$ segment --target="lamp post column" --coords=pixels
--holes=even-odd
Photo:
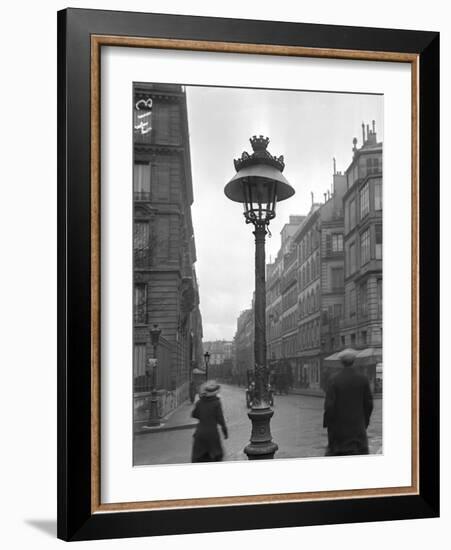
[[[246,223],[253,223],[256,246],[255,255],[255,293],[254,316],[254,355],[255,397],[252,401],[252,408],[248,415],[252,423],[252,428],[250,442],[244,450],[250,460],[273,458],[278,446],[271,440],[270,421],[274,413],[270,406],[269,377],[266,355],[266,329],[265,238],[270,220],[275,217],[276,203],[291,197],[295,192],[282,173],[285,167],[284,158],[271,155],[266,149],[270,138],[254,135],[250,140],[253,151],[251,155],[244,150],[240,158],[234,160],[234,165],[237,172],[225,186],[224,192],[229,199],[243,204]]]
[[[252,429],[250,442],[243,451],[247,454],[249,460],[264,459],[272,459],[278,448],[277,444],[273,442],[270,427],[270,421],[274,413],[269,405],[268,384],[268,371],[266,361],[266,295],[265,272],[265,249],[266,223],[256,223],[254,232],[256,245],[255,256],[255,293],[254,316],[254,368],[256,387],[255,403],[248,415],[252,423]]]

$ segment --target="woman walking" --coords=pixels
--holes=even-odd
[[[221,402],[218,396],[220,385],[212,380],[204,383],[201,387],[199,393],[200,398],[196,403],[191,417],[197,418],[199,422],[193,437],[192,462],[208,462],[221,461],[223,457],[223,450],[217,426],[221,427],[225,440],[229,437],[223,414]]]

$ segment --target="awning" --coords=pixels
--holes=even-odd
[[[205,376],[206,374],[205,370],[202,370],[198,368],[194,368],[192,371],[193,374],[201,374]]]
[[[356,356],[354,364],[357,366],[364,366],[371,365],[382,362],[382,349],[370,347],[362,350],[352,350],[348,348],[335,353],[329,356],[324,359],[325,366],[341,366],[341,356],[346,353],[352,351],[356,352]]]
[[[356,366],[361,366],[374,365],[382,361],[382,348],[375,348],[371,347],[362,350],[358,352],[355,362]]]

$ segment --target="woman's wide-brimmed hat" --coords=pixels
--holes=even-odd
[[[201,385],[200,390],[199,392],[200,396],[204,396],[208,397],[215,396],[219,393],[220,388],[220,384],[219,384],[214,380],[209,380],[207,381]]]

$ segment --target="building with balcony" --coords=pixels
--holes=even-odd
[[[281,233],[281,246],[274,261],[266,265],[266,320],[267,342],[267,357],[269,361],[277,361],[292,354],[296,329],[295,317],[297,286],[296,270],[297,266],[297,256],[292,237],[306,216],[290,215],[288,223],[283,226]]]
[[[292,369],[294,386],[299,388],[320,391],[325,388],[328,371],[324,364],[324,358],[341,345],[340,332],[343,304],[344,287],[343,278],[344,265],[343,244],[343,212],[342,199],[346,189],[346,177],[334,168],[332,190],[324,194],[324,203],[313,202],[309,213],[292,238],[297,256],[297,266],[296,331],[296,337],[289,361]]]
[[[321,220],[319,203],[312,203],[311,209],[304,222],[299,228],[293,237],[298,258],[297,269],[298,291],[296,299],[296,335],[295,346],[292,363],[294,385],[302,388],[319,389],[320,382],[321,348],[320,350],[321,272],[320,250],[321,238]]]
[[[199,307],[199,296],[195,268],[196,254],[191,213],[193,198],[186,99],[184,87],[177,85],[134,83],[134,115],[133,148],[134,157],[133,192],[134,224],[133,231],[134,329],[133,333],[134,349],[133,365],[135,401],[135,422],[145,418],[146,400],[152,378],[149,366],[153,353],[149,331],[157,323],[161,333],[157,354],[156,386],[159,393],[159,411],[162,416],[188,398],[188,389],[192,366],[203,363],[202,334],[202,322]]]
[[[362,146],[357,149],[357,138],[353,139],[353,160],[346,171],[347,189],[343,199],[344,219],[344,241],[345,261],[344,284],[345,293],[344,304],[344,317],[341,333],[342,345],[366,351],[364,369],[373,386],[376,373],[376,364],[381,360],[382,350],[382,182],[382,166],[383,144],[377,141],[374,120],[371,127],[362,125]]]

